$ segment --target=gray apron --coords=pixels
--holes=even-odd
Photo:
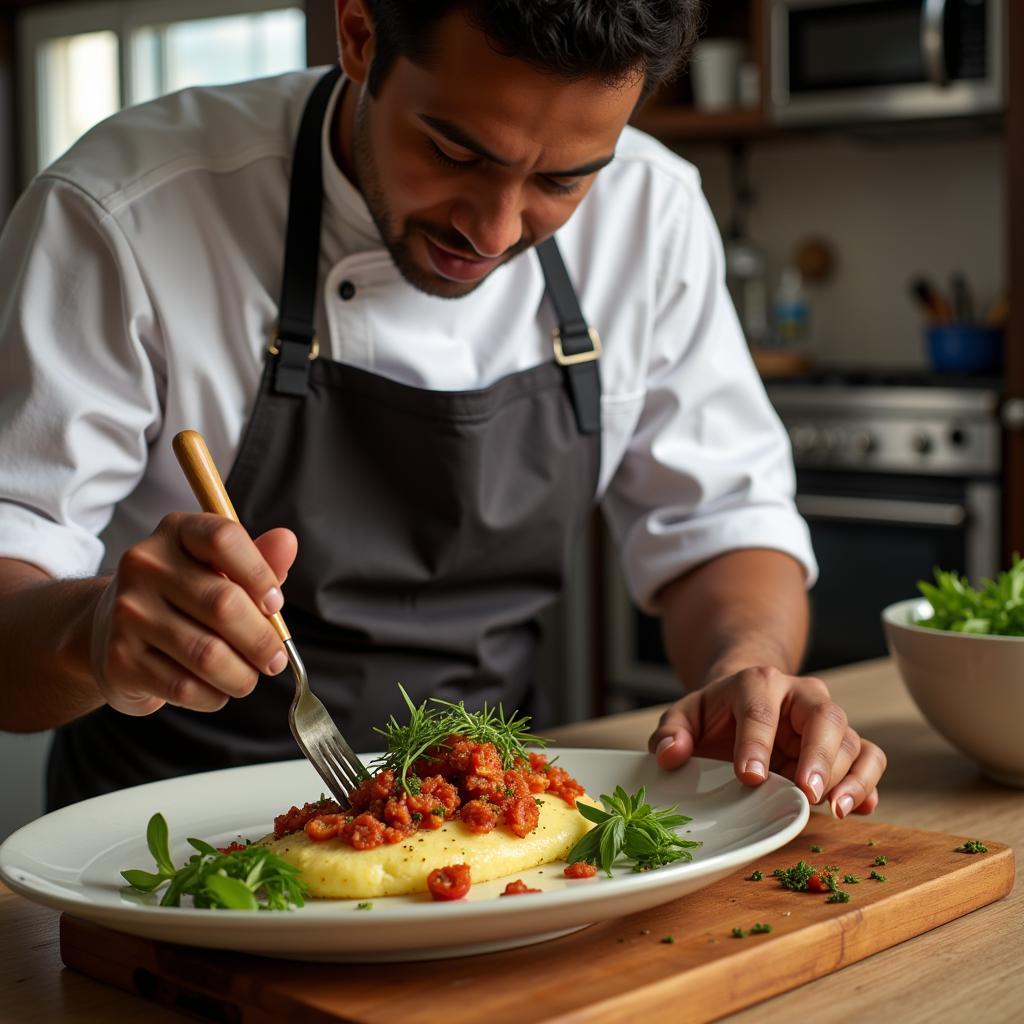
[[[401,384],[316,354],[313,330],[322,199],[321,125],[339,71],[335,68],[315,86],[304,113],[293,164],[279,323],[249,422],[226,485],[242,522],[254,536],[276,526],[289,526],[299,538],[298,555],[286,581],[284,614],[317,693],[355,750],[379,750],[383,741],[373,728],[406,713],[396,684],[401,683],[417,703],[430,696],[464,700],[472,710],[487,702],[543,717],[531,680],[540,613],[562,591],[573,546],[595,501],[600,457],[600,392],[594,334],[587,328],[553,239],[536,249],[559,321],[554,360],[471,392],[435,392]],[[166,706],[152,716],[130,717],[104,707],[57,730],[46,783],[49,809],[118,788],[193,772],[299,756],[286,720],[294,683],[288,670],[275,678],[262,678],[252,694],[211,715]]]

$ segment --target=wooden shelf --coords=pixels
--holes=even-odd
[[[633,122],[636,127],[664,141],[676,142],[689,140],[712,141],[739,140],[763,136],[771,132],[774,128],[767,123],[761,109],[740,109],[715,112],[700,111],[692,107],[659,102],[642,109]]]

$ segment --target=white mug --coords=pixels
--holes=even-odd
[[[738,70],[746,48],[744,42],[735,38],[702,39],[694,48],[690,72],[692,80],[695,105],[698,109],[709,111],[735,108],[738,103]]]

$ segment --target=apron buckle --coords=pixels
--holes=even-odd
[[[274,357],[273,384],[275,393],[297,397],[302,397],[308,394],[310,365],[319,355],[319,344],[315,333],[310,341],[285,337],[280,338],[276,327],[272,333],[268,351]]]
[[[576,353],[565,354],[562,343],[562,332],[560,327],[555,327],[552,333],[554,353],[556,362],[562,366],[570,366],[599,359],[602,353],[602,345],[600,337],[595,327],[588,327],[587,331],[592,343],[592,348]]]

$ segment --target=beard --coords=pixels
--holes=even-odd
[[[370,139],[368,119],[368,100],[364,93],[357,102],[353,128],[353,160],[356,182],[386,249],[403,278],[415,288],[431,296],[443,298],[459,298],[469,294],[485,281],[494,271],[477,281],[467,282],[449,280],[436,272],[423,267],[414,257],[410,243],[417,234],[425,236],[457,254],[464,254],[469,258],[478,258],[473,245],[462,233],[448,225],[439,225],[421,218],[407,217],[399,228],[396,224],[382,186]],[[523,237],[503,254],[495,269],[534,245],[534,239],[524,232]]]

